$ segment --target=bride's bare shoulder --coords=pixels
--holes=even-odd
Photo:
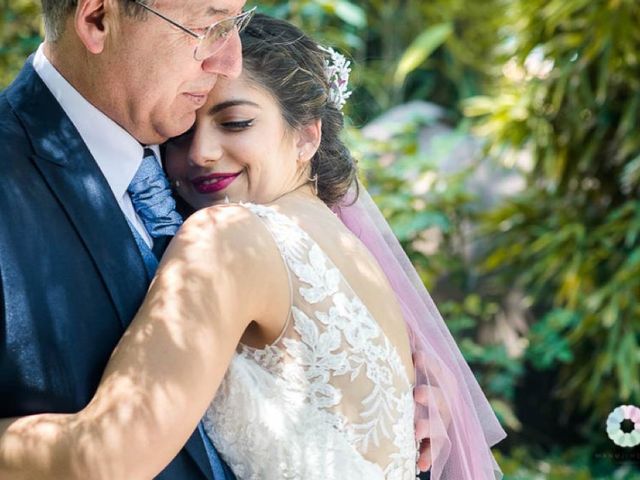
[[[278,249],[272,237],[259,218],[246,208],[236,203],[202,209],[188,218],[170,244],[159,268],[159,274],[166,273],[168,277],[189,279],[189,284],[201,286],[204,292],[215,292],[227,299],[238,299],[233,308],[242,309],[246,317],[261,322],[266,318],[282,318],[283,305],[288,301],[288,277]]]
[[[254,235],[258,235],[262,232],[259,219],[246,208],[239,204],[223,204],[202,209],[193,214],[188,218],[180,229],[176,238],[183,237],[220,242],[243,240],[243,243],[253,241]],[[246,235],[251,232],[253,235]]]
[[[274,252],[267,247],[270,243],[269,234],[261,224],[260,220],[246,208],[237,204],[226,204],[206,208],[198,211],[189,217],[181,227],[165,253],[165,257],[179,257],[185,260],[192,260],[196,265],[206,262],[210,265],[222,266],[226,264],[238,272],[242,264],[252,264],[252,268],[259,268],[264,262],[259,258]]]

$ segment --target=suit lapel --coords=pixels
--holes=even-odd
[[[32,159],[55,196],[66,211],[71,222],[82,239],[97,268],[110,295],[123,329],[127,327],[140,306],[146,292],[149,282],[144,262],[129,226],[106,180],[75,127],[32,67],[31,57],[19,75],[6,92],[7,99],[29,135],[35,152]],[[196,430],[185,447],[208,480],[214,480],[202,439]]]
[[[29,59],[17,79],[6,92],[8,100],[30,137],[35,153],[32,159],[52,191],[68,215],[69,219],[82,239],[98,270],[110,295],[122,325],[125,329],[135,314],[146,291],[148,282],[144,264],[126,220],[107,182],[76,129],[34,70]]]
[[[184,447],[193,459],[208,480],[226,480],[223,478],[214,478],[212,466],[211,466],[200,431],[198,427],[191,436]]]

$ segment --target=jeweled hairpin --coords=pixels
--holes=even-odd
[[[325,60],[325,73],[329,82],[329,100],[337,109],[341,111],[347,100],[351,96],[352,92],[348,88],[349,77],[351,70],[349,61],[341,54],[329,47],[318,46],[321,50],[329,54],[329,58]]]

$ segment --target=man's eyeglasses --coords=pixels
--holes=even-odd
[[[133,0],[139,5],[148,11],[156,15],[199,41],[194,53],[194,57],[196,61],[201,61],[213,55],[223,48],[235,28],[240,33],[247,26],[257,7],[251,9],[238,15],[226,18],[216,22],[205,28],[203,33],[199,34],[164,15],[150,6],[146,5],[140,0]]]

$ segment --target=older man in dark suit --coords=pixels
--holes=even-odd
[[[240,15],[245,0],[42,0],[47,39],[27,62],[13,84],[0,95],[0,415],[0,433],[10,426],[9,418],[44,412],[72,412],[81,409],[91,399],[110,354],[142,301],[163,246],[181,223],[160,168],[157,145],[189,129],[219,75],[235,78],[241,71],[241,51],[238,30],[248,17]],[[224,479],[233,477],[199,429],[158,479]],[[0,464],[0,478],[11,477]]]

